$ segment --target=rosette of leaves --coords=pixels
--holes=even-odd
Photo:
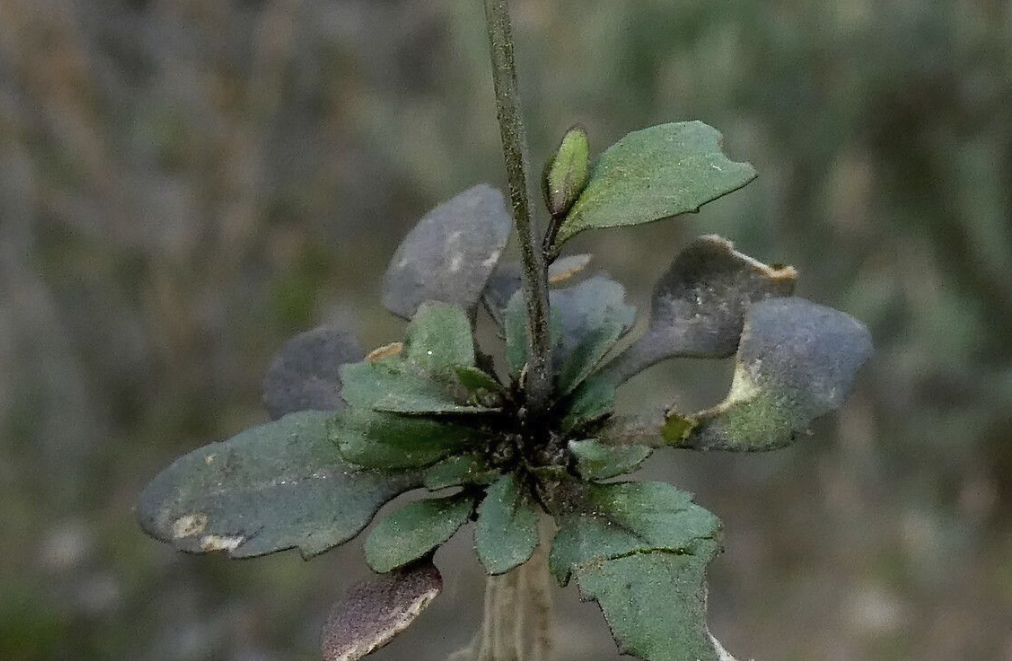
[[[789,267],[768,266],[740,253],[727,240],[707,235],[682,247],[656,285],[645,333],[625,341],[637,318],[622,286],[601,273],[586,275],[589,256],[556,258],[564,241],[583,231],[650,222],[683,214],[747,184],[756,175],[749,165],[731,161],[721,152],[719,133],[699,122],[662,125],[631,134],[590,162],[586,133],[569,134],[545,169],[545,202],[552,220],[544,241],[550,308],[553,394],[543,411],[534,411],[525,386],[531,343],[519,265],[498,264],[513,225],[503,194],[486,185],[474,187],[427,214],[399,248],[387,272],[383,300],[392,312],[409,320],[404,340],[364,355],[349,332],[323,327],[295,337],[282,347],[264,381],[264,399],[273,421],[184,456],[156,477],[140,497],[136,515],[146,532],[187,552],[219,551],[240,559],[295,548],[307,559],[354,539],[388,501],[410,490],[421,494],[377,522],[365,541],[365,561],[379,576],[352,589],[330,614],[322,639],[325,659],[356,660],[383,645],[412,622],[441,590],[442,579],[432,560],[438,548],[472,521],[476,553],[490,576],[505,575],[528,561],[541,544],[554,580],[564,586],[575,579],[583,598],[598,602],[621,650],[647,661],[714,661],[731,658],[710,635],[706,621],[706,567],[721,550],[721,523],[687,493],[666,483],[633,481],[628,478],[658,448],[760,452],[788,445],[804,433],[812,420],[841,405],[872,346],[864,326],[845,314],[792,296],[797,273]],[[662,360],[681,356],[735,359],[737,367],[727,400],[710,410],[638,416],[617,415],[615,390],[634,374]],[[480,347],[473,328],[483,309],[501,329],[502,346]],[[496,650],[479,646],[463,653],[463,658],[498,659]]]

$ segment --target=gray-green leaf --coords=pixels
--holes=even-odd
[[[429,554],[452,537],[455,532],[471,518],[475,502],[472,496],[460,494],[450,497],[413,502],[380,521],[367,538],[365,548],[367,562],[376,572],[385,573],[404,566]]]
[[[629,134],[602,154],[592,168],[589,182],[562,223],[558,237],[559,245],[585,230],[643,224],[698,210],[703,205],[741,188],[757,176],[751,165],[730,161],[721,150],[721,133],[701,122],[696,121],[660,125]]]
[[[706,621],[706,567],[718,551],[713,541],[704,541],[695,546],[692,553],[680,553],[668,551],[652,551],[584,565],[577,570],[577,578],[583,600],[596,601],[601,608],[621,653],[631,655],[647,661],[723,661],[722,650],[710,634]]]
[[[616,388],[610,381],[600,378],[592,378],[582,383],[573,393],[567,406],[561,427],[563,433],[570,433],[578,429],[601,420],[613,412]]]
[[[743,328],[745,315],[751,305],[767,298],[791,296],[798,275],[791,267],[770,267],[734,250],[732,243],[717,236],[699,237],[677,256],[656,285],[653,293],[650,326],[644,336],[606,367],[604,374],[615,383],[621,383],[642,370],[670,357],[722,358],[732,355],[737,348]]]
[[[355,537],[368,523],[380,507],[396,495],[422,484],[418,473],[383,473],[357,469],[345,463],[327,438],[325,424],[332,414],[317,412],[300,412],[249,430],[225,442],[211,444],[183,456],[157,476],[141,494],[136,509],[137,520],[148,534],[187,552],[225,551],[232,557],[251,557],[297,547],[308,558]]]
[[[539,541],[538,526],[540,515],[538,507],[531,499],[515,475],[508,475],[501,478],[490,487],[478,510],[479,515],[475,532],[475,541],[478,555],[489,574],[495,575],[506,573],[527,561],[533,554]]]
[[[516,262],[509,262],[500,265],[488,282],[485,295],[494,312],[500,315],[504,312],[509,302],[516,292],[520,290],[522,285],[521,274],[521,265]],[[575,255],[562,257],[554,261],[549,267],[548,279],[550,285],[558,285],[568,281],[582,273],[592,260],[592,255],[586,254]]]
[[[341,365],[360,361],[364,354],[360,344],[351,332],[332,327],[321,327],[296,335],[285,342],[273,360],[265,376],[262,389],[264,404],[272,419],[278,419],[289,413],[306,410],[337,411],[345,406],[341,398],[341,381],[338,370]]]
[[[502,193],[488,185],[483,184],[474,187],[429,212],[408,235],[395,253],[385,276],[383,302],[392,313],[407,319],[413,317],[420,305],[428,301],[439,301],[459,306],[473,315],[477,304],[508,240],[512,226],[512,219]]]
[[[555,538],[550,559],[551,571],[561,585],[566,585],[573,569],[585,563],[657,549],[689,553],[702,541],[709,542],[718,538],[720,533],[720,522],[713,514],[692,502],[690,494],[661,482],[626,482],[611,484],[590,484],[582,487],[583,492],[571,495],[572,510],[558,517],[560,528]]]
[[[730,391],[724,402],[713,409],[689,417],[686,424],[668,426],[668,440],[673,446],[715,450],[762,451],[786,446],[816,418],[841,406],[852,389],[857,371],[873,352],[870,335],[865,326],[845,313],[797,298],[781,298],[759,302],[750,309],[737,356],[736,370]],[[681,438],[671,428],[678,427],[682,430]],[[677,424],[681,419],[676,417],[671,420]]]
[[[344,597],[332,607],[322,632],[321,641],[322,656],[325,661],[355,661],[383,647],[413,622],[442,591],[442,578],[436,567],[429,562],[423,562],[400,571],[372,577],[353,586]]]
[[[449,414],[479,414],[491,412],[492,408],[469,404],[456,397],[449,386],[421,373],[411,364],[398,358],[345,365],[340,372],[344,383],[343,397],[352,407],[414,415]]]

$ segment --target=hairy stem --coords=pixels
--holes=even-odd
[[[541,243],[537,238],[531,204],[531,190],[528,176],[529,162],[526,134],[523,122],[515,65],[512,27],[507,0],[485,0],[485,8],[497,109],[513,214],[519,238],[523,264],[523,285],[527,308],[531,358],[527,378],[530,408],[536,419],[547,408],[551,390],[551,364],[548,285],[547,267]]]

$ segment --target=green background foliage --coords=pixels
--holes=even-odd
[[[0,659],[312,659],[326,604],[360,572],[360,548],[349,548],[306,565],[293,552],[249,564],[180,555],[138,533],[129,510],[141,487],[174,457],[267,419],[259,408],[259,382],[274,351],[287,336],[327,319],[354,323],[368,347],[402,338],[403,326],[382,312],[377,296],[387,260],[405,232],[433,205],[484,179],[501,186],[502,171],[479,5],[464,1],[290,0],[253,2],[10,0],[0,4],[0,525]],[[644,473],[685,486],[724,521],[726,549],[711,571],[712,628],[730,650],[764,659],[1004,658],[1012,645],[1012,547],[1007,534],[1012,483],[1012,196],[1012,13],[1004,3],[928,0],[767,3],[574,0],[517,0],[518,55],[533,151],[543,161],[575,120],[587,127],[595,153],[636,128],[696,117],[722,130],[730,157],[754,164],[760,180],[682,223],[580,235],[567,249],[594,252],[646,310],[650,285],[689,237],[716,231],[756,258],[799,267],[798,294],[845,310],[870,324],[879,349],[846,409],[793,449],[770,456],[656,456]],[[463,563],[444,595],[405,638],[374,657],[441,659],[471,635],[480,584],[469,535],[460,535],[445,553]],[[684,403],[688,411],[718,403],[732,376],[679,360],[631,381],[624,403]],[[561,625],[571,658],[613,659],[616,655],[593,605],[579,605],[571,588],[562,597]]]

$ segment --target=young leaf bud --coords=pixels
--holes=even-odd
[[[545,169],[543,183],[546,203],[552,216],[557,218],[565,215],[573,205],[585,187],[589,178],[589,140],[586,130],[580,126],[575,126],[567,132],[555,154],[548,163]]]

